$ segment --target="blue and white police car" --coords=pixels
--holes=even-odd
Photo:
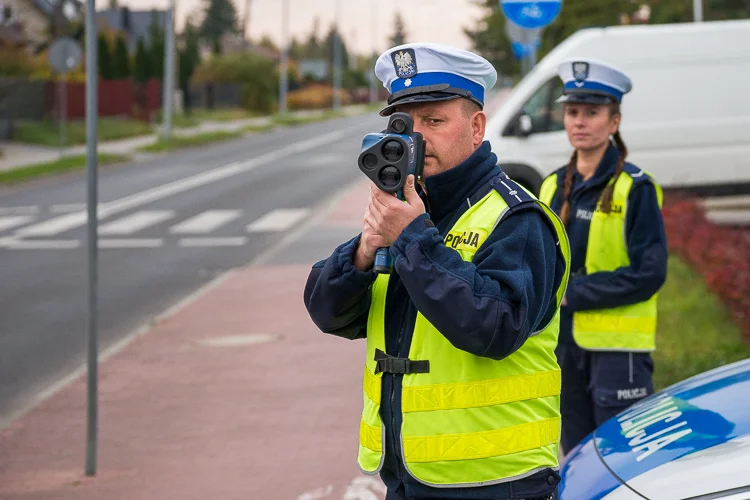
[[[600,426],[569,453],[563,462],[559,492],[559,500],[642,500],[696,500],[701,499],[750,500],[750,358],[697,375],[676,384],[641,401]]]

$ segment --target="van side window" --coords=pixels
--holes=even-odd
[[[558,131],[564,129],[563,120],[563,112],[562,105],[555,102],[562,94],[563,87],[562,81],[556,77],[550,80],[537,90],[523,106],[523,111],[531,118],[532,126],[531,134]]]

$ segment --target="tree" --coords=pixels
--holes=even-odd
[[[319,31],[319,20],[316,16],[313,21],[313,25],[311,33],[307,41],[302,49],[301,57],[309,59],[319,59],[325,57],[323,48],[321,46],[318,35]]]
[[[404,22],[400,12],[395,13],[394,26],[394,33],[390,36],[389,40],[392,47],[404,44],[407,40],[408,36],[405,30]]]
[[[543,31],[541,47],[537,55],[539,59],[566,38],[579,29],[592,26],[606,26],[619,24],[622,14],[630,15],[638,8],[638,4],[627,0],[570,0],[564,2],[562,11],[556,20]],[[472,42],[473,49],[489,60],[501,74],[518,74],[519,66],[513,57],[510,43],[505,32],[506,20],[496,0],[474,0],[475,4],[483,8],[485,15],[476,23],[476,29],[464,28],[464,32]],[[667,0],[676,2],[681,0]]]
[[[115,74],[113,62],[110,51],[109,44],[105,35],[100,33],[97,38],[97,48],[98,70],[99,77],[105,80],[113,79]]]
[[[478,24],[475,30],[464,28],[464,32],[471,41],[473,50],[485,57],[501,75],[512,75],[520,73],[520,64],[514,59],[510,42],[505,34],[505,18],[497,8],[487,14]]]
[[[281,50],[275,43],[268,35],[264,35],[260,41],[257,45],[264,48],[271,50],[280,54]]]
[[[225,34],[233,34],[238,32],[237,12],[232,0],[204,0],[205,5],[203,22],[200,27],[200,35],[214,44],[214,47]]]
[[[139,83],[145,83],[151,76],[151,71],[149,55],[142,38],[139,38],[136,50],[134,70],[134,79]]]
[[[160,20],[165,19],[165,15],[160,13],[152,9],[151,18],[151,24],[149,30],[149,44],[148,51],[150,74],[152,78],[162,79],[164,70],[165,44],[165,30]]]
[[[346,45],[344,41],[337,32],[336,27],[332,25],[322,45],[323,45],[325,52],[325,56],[329,63],[329,75],[333,74],[332,68],[335,63],[334,41],[338,38],[341,45],[341,56],[342,68],[348,68],[349,54]]]
[[[291,39],[289,46],[289,57],[295,60],[303,59],[302,52],[302,48],[300,44],[294,36]]]
[[[179,85],[183,93],[184,102],[186,111],[189,112],[191,107],[190,94],[190,81],[195,69],[200,63],[199,36],[197,28],[188,21],[183,32],[184,47],[179,53]]]
[[[114,77],[118,79],[125,79],[131,77],[129,56],[125,40],[122,36],[118,35],[116,40],[114,60]]]

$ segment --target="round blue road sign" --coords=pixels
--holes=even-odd
[[[562,0],[500,0],[501,7],[506,17],[519,26],[526,28],[541,28],[546,26],[553,22],[561,10],[562,4]]]

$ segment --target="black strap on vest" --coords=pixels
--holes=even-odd
[[[411,360],[407,358],[400,358],[391,356],[376,348],[374,359],[376,362],[375,374],[382,372],[385,373],[402,374],[419,373],[429,373],[429,360]]]

